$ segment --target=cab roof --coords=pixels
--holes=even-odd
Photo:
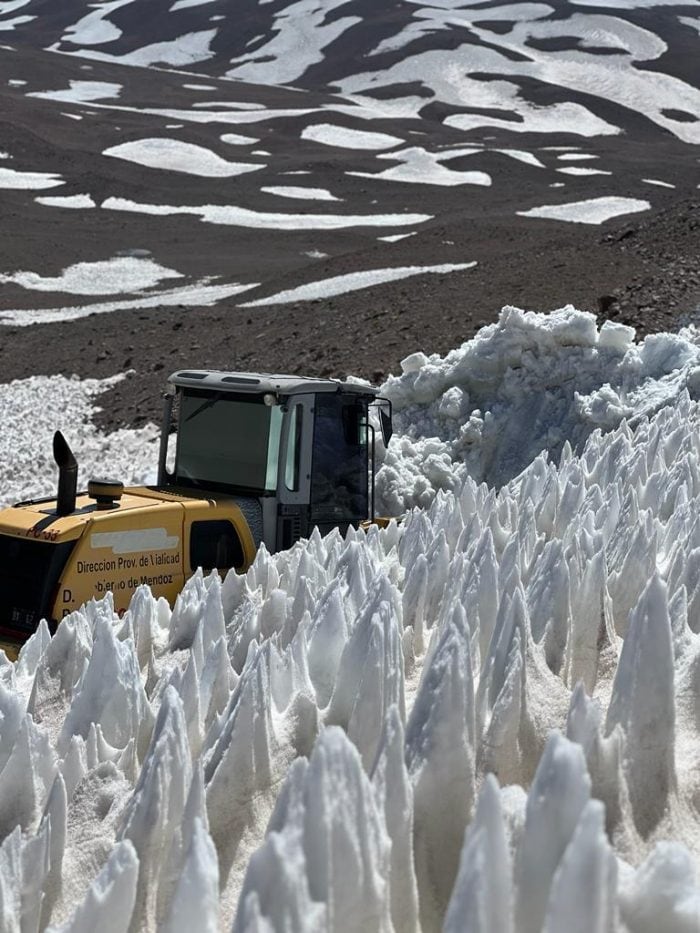
[[[204,388],[216,391],[257,394],[262,393],[279,393],[283,395],[291,395],[305,393],[351,393],[359,395],[377,397],[379,389],[368,384],[348,382],[339,380],[276,374],[205,370],[180,370],[170,376],[168,382],[177,387]]]

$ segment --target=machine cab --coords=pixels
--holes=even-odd
[[[178,371],[170,377],[166,403],[159,469],[159,488],[188,495],[201,494],[234,499],[244,515],[257,547],[263,541],[271,553],[288,547],[316,527],[324,534],[336,526],[342,530],[374,517],[374,430],[370,417],[370,407],[376,407],[386,443],[391,433],[391,408],[372,386],[337,381],[288,376],[202,371]],[[167,441],[175,410],[177,435],[173,467],[167,466]]]

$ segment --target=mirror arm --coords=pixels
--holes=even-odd
[[[375,466],[376,462],[376,432],[374,426],[370,423],[368,418],[366,426],[371,436],[371,479],[370,502],[370,519],[372,523],[375,521],[375,492],[376,470]],[[370,456],[368,449],[368,460]]]

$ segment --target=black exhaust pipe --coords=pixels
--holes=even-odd
[[[75,510],[77,485],[78,464],[66,440],[60,431],[56,431],[53,440],[53,450],[54,458],[59,469],[59,477],[57,497],[56,516],[62,516],[69,515]]]

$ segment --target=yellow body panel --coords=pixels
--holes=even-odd
[[[149,584],[156,596],[164,596],[171,604],[184,584],[183,541],[183,526],[184,510],[181,504],[143,501],[142,507],[118,509],[93,513],[93,518],[88,522],[61,576],[52,615],[56,620],[70,613],[94,596],[100,598],[109,591],[113,592],[116,611],[125,610],[135,587],[143,583]]]
[[[76,541],[75,545],[60,576],[50,615],[56,622],[92,598],[102,598],[109,590],[113,593],[115,608],[120,614],[127,609],[135,588],[147,583],[156,597],[164,596],[172,606],[187,578],[196,570],[190,563],[190,532],[193,521],[228,521],[235,527],[245,559],[238,570],[245,570],[254,560],[256,548],[248,523],[234,500],[223,497],[217,499],[152,490],[144,487],[129,487],[112,509],[98,509],[94,500],[85,495],[78,496],[75,511],[66,517],[55,517],[55,501],[27,503],[0,511],[0,534],[58,544]],[[11,651],[11,640],[4,639],[0,646]],[[0,628],[4,628],[8,621],[0,619]]]

